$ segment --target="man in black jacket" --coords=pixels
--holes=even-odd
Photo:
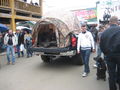
[[[108,69],[109,77],[109,86],[110,90],[120,90],[120,27],[118,25],[118,18],[116,16],[112,16],[110,19],[109,24],[110,22],[110,27],[105,30],[102,35],[101,38],[100,46],[103,53],[105,54],[106,58],[105,57],[107,65]],[[118,81],[118,83],[119,89],[117,89],[116,83],[117,85],[116,81]]]
[[[24,56],[24,52],[20,50],[20,47],[22,43],[24,46],[24,34],[22,30],[17,30],[16,34],[18,38],[17,51],[18,57],[20,57],[20,51],[22,55],[22,58]]]

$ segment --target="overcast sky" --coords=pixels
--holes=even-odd
[[[45,13],[46,12],[55,10],[60,9],[74,10],[77,9],[83,9],[87,8],[94,7],[96,6],[96,2],[99,0],[43,0],[43,12]],[[33,2],[37,2],[40,0],[32,0]],[[28,0],[28,2],[32,1],[30,0]]]
[[[60,8],[65,9],[73,10],[76,9],[81,9],[85,8],[94,7],[96,6],[96,1],[98,0],[44,0],[43,4],[44,3],[43,5],[45,6],[43,7],[46,11],[46,9],[50,10],[57,9],[62,9]]]

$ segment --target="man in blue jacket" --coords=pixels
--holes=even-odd
[[[118,18],[116,16],[112,16],[110,19],[109,24],[110,22],[110,27],[105,30],[102,34],[101,38],[100,47],[102,51],[106,57],[105,59],[107,63],[109,78],[109,86],[110,90],[120,90],[120,27],[118,25]],[[118,83],[116,83],[118,80],[119,89],[117,89],[117,85],[116,84]]]

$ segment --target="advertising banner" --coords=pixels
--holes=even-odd
[[[77,16],[80,21],[85,20],[88,22],[96,22],[97,21],[96,8],[88,8],[86,9],[74,10],[74,14]]]

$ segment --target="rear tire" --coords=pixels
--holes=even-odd
[[[41,58],[44,63],[50,63],[50,56],[41,55]]]
[[[72,59],[75,65],[83,65],[83,62],[80,54],[76,54],[76,55],[72,57]]]

